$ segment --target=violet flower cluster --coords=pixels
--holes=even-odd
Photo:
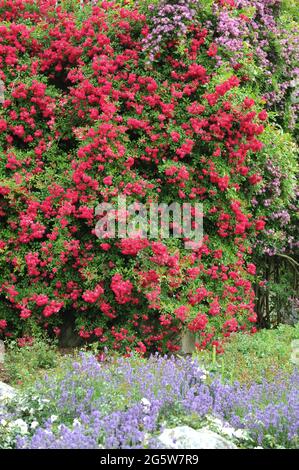
[[[65,373],[63,377],[51,377],[36,385],[32,391],[27,393],[26,399],[29,403],[33,395],[41,397],[46,407],[37,407],[34,414],[23,413],[16,402],[10,409],[11,416],[4,416],[6,420],[19,418],[27,421],[29,431],[17,438],[16,448],[54,448],[159,448],[161,445],[156,437],[167,424],[167,416],[196,416],[203,421],[211,415],[236,428],[248,430],[253,443],[257,445],[267,445],[267,436],[271,435],[278,445],[293,446],[299,429],[299,374],[297,370],[291,375],[279,375],[273,383],[265,381],[248,387],[237,383],[231,384],[203,372],[197,361],[191,358],[169,358],[156,355],[146,360],[121,358],[112,363],[100,363],[92,356],[83,355]]]
[[[263,74],[266,87],[265,98],[269,107],[275,109],[290,128],[294,128],[298,119],[299,107],[299,29],[295,22],[286,27],[280,19],[279,13],[282,7],[282,0],[234,0],[234,7],[230,8],[223,2],[213,2],[213,20],[204,18],[204,14],[198,18],[202,21],[209,31],[213,31],[216,43],[229,53],[233,65],[243,59],[245,53],[251,50]],[[196,20],[200,3],[198,0],[162,0],[156,5],[150,5],[152,26],[144,41],[144,49],[149,55],[149,60],[153,61],[157,54],[162,50],[162,46],[170,39],[175,39],[186,34],[189,23]],[[219,54],[216,59],[220,66],[223,60]],[[277,79],[272,78],[277,75]],[[245,47],[246,43],[249,49]]]
[[[296,226],[291,216],[296,213],[297,209],[296,204],[296,200],[298,196],[298,190],[295,186],[293,197],[288,203],[283,206],[278,207],[277,205],[283,192],[283,184],[287,176],[278,164],[268,156],[265,166],[268,177],[259,188],[256,195],[251,201],[252,205],[258,208],[262,206],[270,210],[267,216],[267,227],[263,233],[272,240],[278,229],[280,234],[279,243],[269,246],[269,239],[265,240],[262,238],[256,240],[256,246],[259,245],[264,253],[270,256],[273,256],[278,253],[287,252],[291,254],[295,252],[299,245],[294,233]]]
[[[198,0],[177,0],[171,1],[167,0],[163,0],[158,3],[157,8],[152,4],[149,8],[153,13],[151,30],[145,38],[143,42],[143,48],[149,55],[149,61],[153,61],[157,53],[159,53],[161,49],[161,45],[165,43],[168,39],[172,39],[183,36],[187,33],[188,25],[194,18],[196,14],[196,5],[198,4]]]
[[[237,62],[244,56],[244,42],[250,44],[252,50],[264,75],[268,89],[265,95],[269,106],[275,108],[283,118],[286,111],[286,100],[290,101],[288,108],[289,116],[288,126],[293,129],[298,118],[299,106],[298,96],[299,82],[299,27],[291,24],[287,28],[279,21],[279,12],[282,4],[282,0],[236,0],[234,9],[228,9],[219,2],[214,3],[213,9],[216,20],[216,43],[233,54],[232,61]],[[281,76],[275,87],[273,77],[277,72]],[[276,47],[279,48],[280,61],[277,55]],[[277,46],[273,46],[275,41]]]

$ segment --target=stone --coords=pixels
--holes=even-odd
[[[5,348],[4,343],[1,339],[0,342],[0,364],[3,363],[4,363]]]
[[[179,426],[172,429],[165,429],[158,438],[164,449],[238,449],[235,444],[207,428],[203,428],[196,430],[188,426]]]
[[[12,387],[0,381],[0,402],[5,400],[13,398],[16,394],[16,390]]]

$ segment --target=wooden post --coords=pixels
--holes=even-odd
[[[4,96],[5,88],[4,83],[0,78],[0,104],[3,104],[4,102]]]
[[[185,354],[190,354],[194,352],[196,348],[195,347],[195,343],[196,339],[195,335],[188,330],[185,330],[182,336],[181,344],[182,352]]]
[[[3,364],[4,362],[5,348],[4,343],[1,339],[0,342],[0,364]]]

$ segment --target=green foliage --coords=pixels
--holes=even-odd
[[[295,339],[299,339],[299,322],[296,326],[282,325],[275,329],[267,330],[261,330],[253,335],[246,335],[238,333],[231,335],[225,346],[225,351],[222,355],[218,355],[216,361],[213,358],[213,354],[209,352],[201,352],[196,354],[204,364],[207,369],[221,374],[223,379],[228,379],[232,382],[237,381],[244,383],[260,382],[265,378],[270,380],[276,376],[279,371],[283,370],[291,372],[294,367],[290,360],[291,352],[291,342]]]
[[[45,372],[57,366],[59,361],[59,356],[55,342],[46,340],[40,336],[36,337],[32,345],[20,347],[16,341],[9,342],[7,346],[7,352],[5,356],[5,369],[11,383],[22,387],[27,386],[36,381],[37,377],[44,375]]]

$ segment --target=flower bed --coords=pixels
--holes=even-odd
[[[180,359],[152,356],[148,361],[139,358],[119,359],[105,363],[99,363],[94,356],[83,354],[75,361],[66,363],[59,375],[52,375],[25,392],[9,403],[7,411],[1,415],[1,446],[24,448],[152,448],[162,447],[158,437],[163,428],[186,424],[194,428],[208,427],[229,438],[240,447],[296,447],[298,443],[298,402],[299,378],[298,371],[278,374],[273,381],[247,385],[222,381],[219,376],[203,370],[196,358]]]

